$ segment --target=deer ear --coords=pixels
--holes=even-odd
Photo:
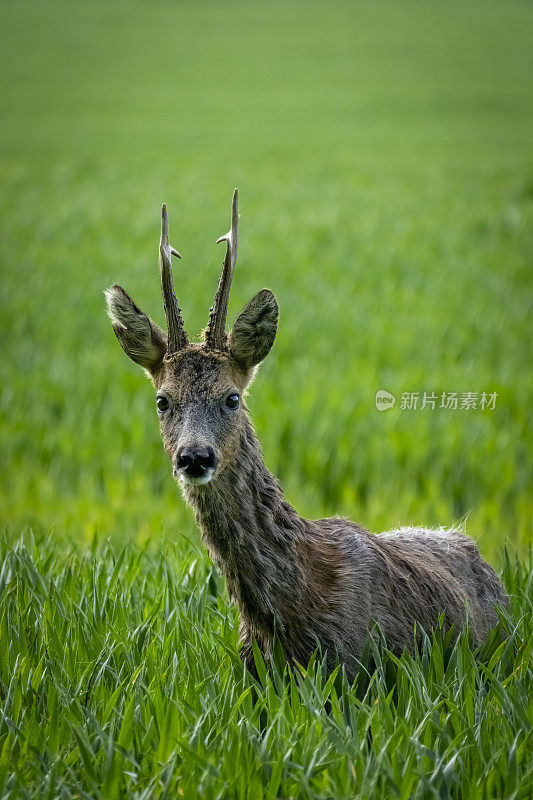
[[[135,362],[143,367],[152,375],[157,371],[167,350],[167,336],[155,323],[141,311],[122,287],[115,285],[105,292],[108,313],[116,336],[125,353]]]
[[[272,347],[276,334],[278,318],[278,305],[272,292],[267,289],[263,289],[252,298],[237,318],[229,335],[228,346],[231,355],[239,367],[247,371],[259,364],[266,356]]]

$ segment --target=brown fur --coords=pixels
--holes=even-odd
[[[117,338],[127,354],[149,372],[158,394],[168,400],[169,408],[160,414],[160,428],[164,445],[182,485],[183,495],[193,510],[206,547],[226,579],[229,594],[239,607],[244,658],[253,669],[252,640],[268,655],[276,632],[289,659],[305,663],[319,643],[332,667],[338,657],[353,677],[373,620],[379,623],[389,646],[399,652],[413,645],[415,622],[430,632],[444,610],[447,624],[460,630],[467,619],[475,642],[482,642],[497,621],[495,605],[507,603],[501,584],[491,567],[484,562],[474,542],[456,530],[402,529],[375,536],[347,519],[305,520],[287,503],[275,478],[267,471],[243,398],[256,366],[270,351],[276,332],[278,311],[274,295],[267,289],[260,291],[241,312],[223,348],[186,343],[176,352],[166,353],[166,337],[119,286],[107,292],[108,308]],[[217,460],[213,475],[201,486],[190,481],[176,467],[176,453],[183,447],[212,448]],[[230,412],[225,401],[232,392],[241,395],[241,407]]]

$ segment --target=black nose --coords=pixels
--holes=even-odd
[[[176,468],[191,477],[199,478],[204,476],[208,469],[214,469],[216,465],[216,460],[214,450],[210,447],[206,448],[180,448],[177,453],[176,462]]]

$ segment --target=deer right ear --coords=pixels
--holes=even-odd
[[[152,375],[157,371],[167,350],[167,336],[156,324],[139,309],[132,299],[122,287],[115,285],[105,292],[108,313],[116,336],[121,346],[130,359],[144,368]]]
[[[263,289],[252,298],[237,318],[229,335],[228,346],[231,355],[240,368],[245,371],[249,371],[264,359],[272,347],[276,334],[278,318],[278,305],[272,292],[267,289]]]

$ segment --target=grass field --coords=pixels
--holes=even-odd
[[[374,654],[378,667],[370,679],[363,670],[353,688],[336,672],[328,679],[319,662],[294,675],[285,674],[281,660],[268,678],[259,661],[260,685],[244,673],[237,651],[238,623],[221,584],[200,554],[181,541],[158,557],[130,546],[114,555],[107,549],[81,554],[75,549],[59,557],[52,538],[36,547],[2,548],[4,567],[0,580],[1,636],[12,644],[0,653],[3,715],[0,778],[4,797],[51,798],[269,798],[469,798],[530,799],[532,770],[531,731],[533,696],[531,616],[533,611],[533,565],[506,564],[505,582],[514,599],[505,627],[510,636],[502,643],[499,631],[475,656],[464,635],[452,649],[440,635],[426,642],[416,657]]]
[[[0,786],[5,797],[196,797],[264,797],[527,797],[531,772],[531,619],[532,465],[531,294],[533,241],[533,119],[532,8],[527,2],[308,3],[34,2],[0,4],[3,123],[0,127],[0,316],[4,333],[0,363],[0,518],[5,538],[0,600]],[[253,293],[267,284],[278,297],[281,313],[277,342],[254,384],[250,405],[269,467],[280,477],[289,499],[306,517],[343,513],[377,532],[400,524],[449,525],[468,516],[467,528],[497,569],[504,569],[514,601],[506,624],[513,632],[500,651],[495,641],[475,657],[463,639],[442,667],[440,645],[398,665],[389,658],[370,684],[351,689],[310,677],[257,687],[239,668],[235,613],[199,544],[194,522],[180,499],[160,442],[152,387],[117,345],[105,315],[102,289],[119,281],[155,320],[163,317],[157,270],[160,203],[168,204],[173,243],[184,257],[175,271],[177,291],[191,335],[202,330],[215,291],[222,254],[214,240],[227,229],[232,187],[240,187],[240,250],[230,305],[231,320]],[[403,392],[452,392],[497,393],[495,409],[401,409]],[[394,410],[377,412],[374,395],[383,388],[397,396]]]

